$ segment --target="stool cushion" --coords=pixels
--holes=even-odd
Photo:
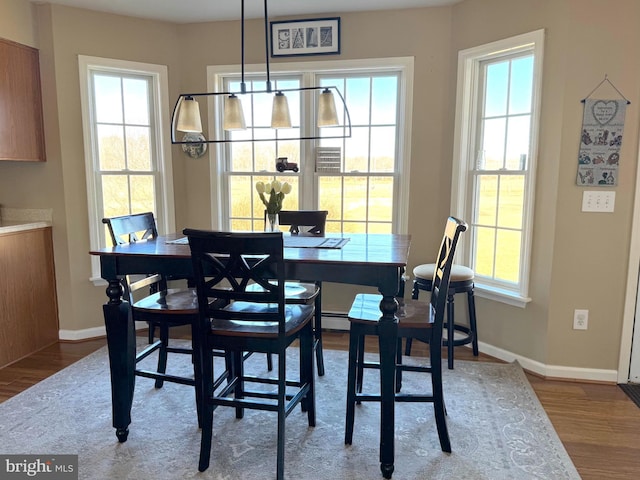
[[[451,272],[451,282],[456,282],[460,281],[471,280],[474,278],[474,274],[473,270],[465,266],[453,264]],[[415,278],[427,280],[432,280],[435,270],[435,266],[434,262],[429,264],[424,264],[416,266],[413,270],[413,274]]]

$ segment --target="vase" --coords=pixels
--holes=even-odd
[[[278,213],[267,213],[267,215],[265,225],[265,232],[278,232],[280,231],[279,222],[279,217]]]

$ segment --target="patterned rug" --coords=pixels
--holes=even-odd
[[[275,478],[275,455],[276,415],[270,412],[246,411],[244,420],[235,420],[233,409],[219,407],[214,414],[214,433],[211,466],[204,474],[197,471],[200,437],[197,425],[193,390],[189,387],[167,383],[161,390],[153,389],[153,380],[137,378],[128,442],[118,443],[111,422],[111,399],[106,349],[102,349],[0,405],[0,454],[79,454],[79,479],[214,479],[221,480]],[[431,405],[404,403],[396,405],[396,451],[394,480],[436,479],[505,480],[547,479],[552,480],[580,478],[518,363],[495,364],[458,361],[454,371],[445,370],[444,387],[453,453],[445,454],[440,450]],[[326,375],[317,380],[317,426],[311,429],[299,408],[288,416],[286,430],[287,443],[285,475],[289,479],[351,480],[381,479],[378,461],[379,429],[379,406],[375,403],[364,403],[357,407],[353,446],[344,446],[344,430],[347,352],[325,351]],[[170,357],[170,367],[174,373],[188,372],[191,364],[184,355]],[[423,374],[406,374],[402,390],[412,391],[425,378]],[[247,361],[247,371],[265,371],[265,355],[255,355]],[[364,377],[374,389],[379,375],[368,370]],[[295,369],[298,360],[292,358],[288,365]]]

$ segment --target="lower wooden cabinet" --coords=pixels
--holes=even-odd
[[[58,340],[58,319],[52,236],[51,227],[46,227],[9,233],[0,233],[0,367],[7,365],[47,346]]]

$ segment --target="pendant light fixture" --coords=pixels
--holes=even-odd
[[[272,111],[271,128],[290,128],[292,127],[287,97],[280,91],[277,91],[273,99]]]
[[[246,129],[243,107],[241,101],[242,97],[255,94],[274,93],[272,108],[271,129],[293,128],[286,93],[301,95],[310,94],[314,95],[317,118],[316,124],[317,128],[332,127],[321,135],[302,135],[298,137],[287,137],[288,141],[297,139],[304,140],[343,138],[351,137],[351,125],[349,113],[343,96],[336,86],[303,87],[272,90],[270,75],[269,54],[270,43],[268,29],[268,21],[267,0],[264,1],[265,60],[266,68],[266,89],[258,91],[246,89],[245,78],[245,9],[244,0],[241,0],[241,74],[240,91],[228,92],[183,93],[179,95],[173,110],[171,122],[171,144],[189,145],[195,143],[224,143],[254,141],[271,141],[278,140],[275,130],[272,137],[265,135],[247,140],[246,136],[236,137],[227,132]],[[181,141],[176,138],[177,132],[192,133],[202,133],[202,125],[197,97],[208,97],[207,107],[215,112],[208,117],[222,124],[222,138],[204,139],[200,136],[197,142],[193,142],[193,136],[185,136]],[[341,101],[342,126],[341,126],[336,107],[336,97]],[[214,127],[210,131],[217,131]]]
[[[327,88],[322,91],[319,97],[318,113],[317,118],[317,123],[318,127],[335,126],[339,124],[334,97],[331,91]]]
[[[243,108],[240,99],[234,94],[232,94],[224,98],[224,110],[223,129],[229,131],[238,130],[242,130],[246,129],[246,123],[244,117]]]
[[[194,97],[187,96],[182,105],[178,119],[176,128],[181,131],[187,133],[202,133],[202,128],[199,105],[197,101],[192,98]]]

